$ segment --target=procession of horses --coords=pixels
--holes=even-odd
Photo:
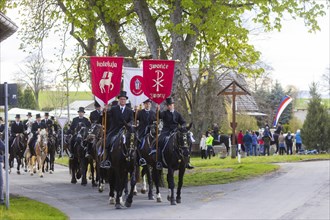
[[[157,162],[157,157],[161,157],[163,166],[166,169],[168,189],[170,194],[166,197],[172,206],[181,203],[181,190],[183,183],[183,178],[187,163],[187,159],[184,154],[184,149],[187,149],[192,144],[189,131],[190,127],[178,128],[163,140],[157,138],[157,124],[155,123],[146,127],[146,134],[142,140],[138,137],[135,127],[126,125],[122,127],[118,133],[109,141],[105,138],[103,125],[98,123],[93,123],[90,128],[81,123],[79,123],[74,132],[65,134],[63,140],[63,152],[61,149],[61,142],[62,135],[60,130],[45,128],[39,129],[36,142],[34,146],[34,152],[31,152],[28,143],[31,138],[30,126],[22,133],[16,135],[9,148],[9,162],[10,166],[9,173],[14,166],[14,161],[16,161],[17,167],[17,174],[21,173],[21,168],[32,176],[36,173],[41,177],[45,177],[45,172],[54,173],[54,164],[56,153],[60,158],[62,152],[71,155],[69,162],[69,170],[71,177],[71,183],[74,184],[80,179],[82,185],[87,185],[88,179],[91,179],[91,183],[93,187],[97,187],[99,192],[103,192],[107,182],[110,188],[109,197],[110,204],[115,204],[115,209],[120,209],[123,207],[121,202],[124,191],[126,195],[124,203],[126,207],[130,207],[133,201],[133,197],[136,193],[136,184],[139,178],[143,179],[141,192],[146,193],[146,180],[148,185],[148,200],[155,200],[153,187],[156,187],[156,201],[161,203],[162,199],[160,189],[163,170],[156,166]],[[102,168],[100,164],[104,157],[106,145],[110,147],[111,168]],[[174,170],[179,170],[176,197],[174,190],[175,186],[174,179]],[[71,139],[75,136],[74,147],[72,152],[70,152]],[[140,164],[142,158],[145,163]],[[90,169],[90,175],[87,174]]]

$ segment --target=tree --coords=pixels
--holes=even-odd
[[[328,140],[329,135],[329,127],[330,117],[325,107],[321,102],[321,97],[317,90],[318,86],[314,81],[310,87],[310,92],[311,98],[307,108],[307,115],[302,128],[301,133],[302,139],[305,146],[310,149],[325,150],[330,150],[330,144]]]
[[[40,55],[33,55],[29,57],[26,59],[25,69],[20,68],[20,72],[17,73],[17,80],[19,83],[23,83],[27,85],[27,86],[33,93],[35,100],[37,110],[39,107],[39,92],[44,88],[46,80],[46,76],[45,74],[47,71],[45,67],[45,61],[40,58]]]
[[[29,88],[28,88],[24,90],[24,93],[21,107],[23,108],[30,109],[37,109],[37,105],[38,106],[36,102],[35,98],[33,94],[33,91]]]
[[[19,108],[23,108],[24,102],[24,96],[23,85],[19,84],[17,84],[17,107]]]

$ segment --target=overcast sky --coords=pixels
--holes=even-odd
[[[329,31],[330,21],[328,9],[327,15],[319,19],[319,23],[321,27],[321,31],[314,33],[308,33],[307,29],[302,19],[283,21],[283,27],[281,32],[273,32],[265,34],[253,42],[257,49],[262,52],[262,60],[275,69],[272,72],[272,77],[280,82],[284,87],[288,85],[294,85],[301,90],[309,90],[309,86],[312,81],[319,82],[322,76],[329,67],[330,60]],[[6,81],[10,83],[15,83],[13,74],[18,71],[18,64],[23,65],[23,61],[26,56],[22,51],[18,50],[19,42],[14,34],[0,44],[0,82],[2,83]],[[18,24],[19,22],[15,20],[15,15],[9,13],[8,16]]]

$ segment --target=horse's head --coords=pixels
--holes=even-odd
[[[75,132],[76,134],[80,131],[82,127],[85,127],[84,123],[81,122],[80,121],[75,129]]]
[[[77,133],[76,141],[79,142],[81,142],[85,140],[88,134],[88,129],[85,127],[81,127],[79,131]]]
[[[88,134],[86,138],[86,142],[87,141],[91,143],[98,140],[103,136],[103,132],[102,125],[95,123],[94,123],[90,129],[89,128]]]
[[[41,145],[46,146],[48,142],[48,134],[46,129],[44,128],[40,130],[38,140]]]
[[[183,127],[177,130],[176,137],[178,146],[183,147],[187,147],[187,148],[192,145],[191,132],[189,130],[191,127],[191,123],[190,126],[186,127]]]

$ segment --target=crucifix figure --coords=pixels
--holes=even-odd
[[[161,52],[162,48],[160,46],[157,48],[158,54],[158,59],[160,59]]]

